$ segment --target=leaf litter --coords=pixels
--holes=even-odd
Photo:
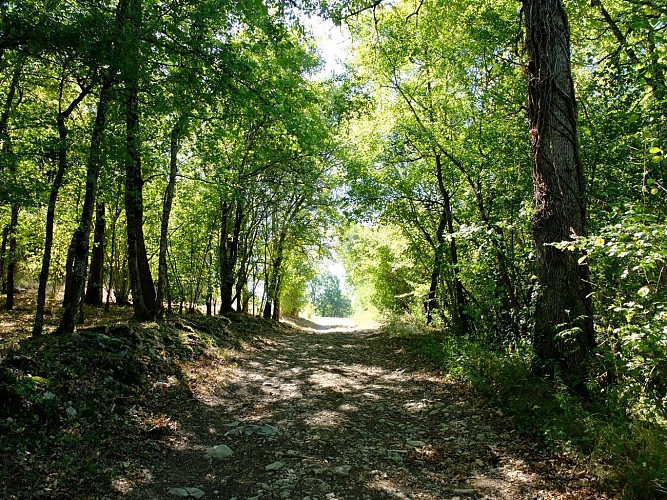
[[[1,497],[6,498],[166,498],[170,497],[243,498],[403,498],[420,499],[465,498],[605,498],[592,478],[568,457],[547,455],[534,443],[515,432],[510,421],[479,398],[467,387],[426,369],[377,331],[312,327],[307,331],[233,313],[224,319],[198,316],[174,317],[159,323],[94,325],[67,337],[48,335],[15,343],[1,352],[0,384],[17,392],[9,414],[0,420]]]

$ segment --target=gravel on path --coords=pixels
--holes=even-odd
[[[175,431],[159,438],[147,454],[142,473],[135,478],[117,477],[115,488],[129,498],[312,499],[436,499],[601,498],[590,479],[562,458],[539,455],[535,446],[521,438],[501,412],[491,408],[465,385],[427,370],[376,329],[359,329],[350,323],[322,322],[318,324],[301,321],[299,332],[277,335],[223,363],[219,361],[190,367],[189,382],[194,398],[174,405],[170,416]]]

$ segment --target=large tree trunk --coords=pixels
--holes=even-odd
[[[96,211],[95,224],[93,234],[93,247],[91,253],[91,261],[88,274],[88,282],[84,299],[84,303],[96,306],[103,306],[103,300],[104,259],[105,247],[106,220],[105,211],[105,202],[98,197],[96,204]]]
[[[535,329],[533,345],[543,373],[553,374],[559,372],[571,388],[584,390],[591,353],[596,344],[593,323],[593,312],[588,281],[589,271],[587,266],[579,264],[580,252],[557,249],[552,243],[570,240],[572,234],[587,236],[587,215],[585,195],[585,180],[579,149],[577,130],[577,111],[570,65],[570,33],[566,14],[561,0],[523,0],[529,80],[529,115],[532,144],[533,174],[536,204],[533,229],[536,246],[536,261],[539,290],[535,305]]]
[[[92,133],[86,168],[86,180],[84,200],[79,225],[74,234],[70,246],[72,251],[71,264],[67,270],[69,277],[65,279],[69,286],[69,291],[66,285],[66,299],[64,304],[64,313],[56,333],[72,333],[79,308],[79,303],[83,295],[88,256],[90,231],[91,231],[97,186],[101,165],[101,152],[102,140],[106,124],[106,116],[112,84],[112,79],[109,75],[102,84],[99,98],[96,117]]]
[[[126,144],[127,158],[125,162],[125,205],[128,251],[128,267],[135,318],[139,320],[152,319],[157,311],[156,294],[148,260],[143,229],[143,181],[142,177],[139,130],[139,73],[140,57],[139,46],[140,28],[142,20],[142,6],[140,0],[127,0],[127,10],[123,12],[122,21],[127,41],[126,45],[124,77],[126,100]]]
[[[125,166],[125,204],[128,247],[128,266],[133,306],[136,320],[147,320],[153,318],[157,307],[154,286],[149,266],[145,244],[143,229],[143,185],[139,147],[139,137],[138,87],[134,84],[128,88],[126,124],[126,138],[127,158]]]

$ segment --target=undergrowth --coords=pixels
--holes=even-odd
[[[23,340],[0,352],[0,498],[88,498],[92,492],[108,493],[115,478],[130,474],[138,474],[130,457],[149,453],[154,439],[170,432],[174,424],[173,406],[191,400],[192,364],[206,355],[220,362],[259,337],[271,335],[284,327],[276,323],[239,314],[230,314],[225,317],[175,316],[163,321],[146,323],[124,322],[109,326],[95,325],[82,328],[72,335],[49,334]]]
[[[535,376],[531,371],[531,352],[528,345],[514,345],[510,348],[493,347],[463,336],[454,336],[443,330],[435,330],[399,322],[390,322],[386,328],[387,333],[411,350],[413,354],[436,365],[452,377],[470,384],[493,405],[511,417],[518,431],[531,435],[549,451],[568,454],[586,463],[599,480],[604,489],[626,499],[667,498],[667,428],[656,423],[632,417],[630,409],[621,407],[600,389],[593,388],[591,400],[583,400],[558,382]]]

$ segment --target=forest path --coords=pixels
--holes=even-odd
[[[233,499],[364,499],[387,498],[416,499],[475,498],[595,498],[585,477],[579,477],[565,463],[537,455],[532,446],[518,437],[502,414],[489,408],[466,387],[419,367],[414,359],[378,331],[359,329],[349,323],[315,324],[300,319],[301,331],[274,337],[238,355],[232,362],[190,369],[190,386],[196,399],[170,409],[175,431],[155,442],[155,449],[145,460],[143,471],[136,479],[118,478],[115,487],[132,498],[174,498],[181,496]],[[234,451],[228,458],[211,458],[206,453],[221,444]],[[224,455],[227,449],[219,446],[214,452]]]

